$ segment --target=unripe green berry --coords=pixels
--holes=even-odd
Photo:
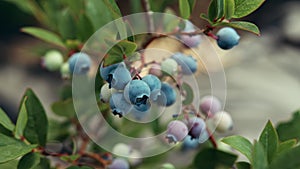
[[[130,146],[126,145],[128,144],[121,143],[119,143],[115,145],[112,150],[112,153],[117,155],[119,156],[128,157],[130,154],[131,150]]]
[[[161,63],[161,70],[165,73],[170,75],[174,75],[176,74],[178,69],[178,65],[176,61],[173,59],[169,58],[165,60]]]
[[[117,90],[113,88],[109,88],[109,83],[104,84],[101,88],[100,93],[100,100],[106,103],[108,103],[112,94],[116,92],[117,92]]]
[[[59,51],[53,50],[49,51],[48,51],[45,55],[43,59],[43,64],[48,70],[53,71],[59,70],[63,63],[63,58],[62,54]]]
[[[221,112],[218,112],[214,115],[213,120],[212,118],[214,124],[216,128],[216,131],[222,133],[226,132],[232,129],[233,127],[233,121],[230,114],[224,111],[219,111]]]
[[[64,62],[60,68],[60,72],[63,78],[69,78],[70,76],[69,64],[70,63],[66,62],[65,63]]]
[[[159,168],[160,169],[175,169],[174,165],[170,163],[166,163],[162,164]]]

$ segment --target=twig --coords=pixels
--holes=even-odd
[[[219,148],[218,147],[215,139],[213,135],[208,128],[206,129],[209,135],[209,137],[210,141],[215,149]]]
[[[155,29],[154,24],[153,18],[152,15],[152,11],[150,9],[150,5],[148,0],[141,0],[141,3],[143,8],[146,13],[146,20],[148,29],[148,33],[153,33]]]

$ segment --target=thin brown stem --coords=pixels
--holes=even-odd
[[[209,129],[208,128],[206,129],[209,135],[209,139],[215,149],[217,149],[218,148],[217,143],[213,135]]]

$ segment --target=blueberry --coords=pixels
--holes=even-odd
[[[60,72],[62,77],[65,78],[69,78],[70,76],[70,74],[69,63],[67,62],[63,64],[62,65],[60,68]]]
[[[134,105],[139,107],[139,106],[147,104],[148,100],[148,99],[150,96],[150,89],[146,82],[145,82],[141,80],[131,80],[126,86],[124,90],[124,95],[127,101]]]
[[[178,69],[178,65],[176,61],[174,59],[168,58],[166,59],[165,60],[161,62],[161,68],[162,72],[167,74],[170,75],[174,75],[176,74]]]
[[[162,83],[161,88],[161,93],[158,97],[156,102],[160,105],[163,106],[170,106],[175,103],[176,99],[176,94],[177,96],[175,89],[174,91],[173,87],[166,83]]]
[[[237,45],[239,42],[240,37],[234,29],[229,27],[225,27],[221,29],[217,32],[217,38],[218,36],[217,42],[218,46],[223,49],[226,50],[230,49]]]
[[[59,70],[64,61],[63,58],[62,54],[59,51],[53,50],[49,51],[45,54],[45,55],[43,59],[42,65],[43,64],[48,70],[52,71]]]
[[[87,54],[80,52],[73,54],[69,59],[68,61],[69,65],[70,72],[71,72],[75,74],[87,74],[90,69],[91,64],[91,60],[90,58]]]
[[[181,66],[182,73],[186,75],[190,75],[196,72],[197,70],[197,60],[195,59],[191,56],[186,56],[185,54],[177,52],[178,53],[173,54],[171,58],[175,60],[178,64],[179,65]]]
[[[189,135],[184,138],[182,146],[183,150],[189,150],[197,148],[199,146],[199,142],[198,139],[194,139]]]
[[[169,143],[173,143],[172,142],[176,143],[181,141],[186,137],[188,133],[188,129],[186,125],[186,124],[181,121],[177,120],[173,120],[175,121],[172,121],[168,124],[167,129],[166,138],[167,138]]]
[[[189,47],[194,48],[192,47],[197,47],[201,42],[201,36],[199,35],[180,35],[180,39],[184,42],[183,43]],[[190,21],[186,20],[185,23],[185,27],[183,31],[182,32],[190,33],[191,32],[195,32],[195,30],[194,26]]]
[[[128,161],[122,158],[117,158],[112,161],[112,164],[109,165],[108,168],[109,169],[129,169],[129,165]]]
[[[102,62],[100,68],[100,75],[102,78],[103,79],[110,82],[112,80],[110,79],[109,81],[109,75],[118,67],[120,63],[114,64],[104,67],[104,62]]]
[[[107,83],[105,84],[101,87],[100,94],[100,100],[105,103],[109,102],[110,98],[113,93],[117,92],[115,89],[111,88],[109,88],[109,84]]]
[[[142,159],[142,155],[139,151],[135,150],[132,150],[128,158],[128,160],[131,165],[132,166],[136,166],[140,164],[141,164],[143,157]]]
[[[110,108],[112,109],[112,113],[115,115],[119,115],[117,116],[122,117],[125,115],[129,113],[133,106],[129,103],[126,100],[123,93],[119,92],[115,92],[117,93],[113,93],[110,99]]]
[[[232,129],[233,127],[233,121],[230,114],[224,111],[219,111],[221,112],[218,112],[214,115],[213,120],[212,118],[214,124],[216,128],[216,131],[222,133],[226,132]]]
[[[159,78],[153,75],[147,75],[145,76],[144,76],[142,80],[146,83],[147,83],[149,87],[151,92],[150,97],[154,102],[160,94],[161,84],[161,82]]]
[[[108,78],[109,76],[108,80],[107,80],[111,87],[116,89],[119,90],[123,90],[127,84],[131,81],[131,75],[126,66],[124,62],[121,62],[116,69],[114,69],[110,74],[109,72]]]
[[[200,136],[204,133],[205,133],[206,129],[206,125],[203,119],[201,118],[195,117],[190,119],[189,118],[188,124],[189,130],[190,128],[189,132],[189,136],[190,135],[192,139],[199,139]]]
[[[151,106],[148,102],[147,104],[143,104],[139,106],[134,106],[131,110],[131,112],[133,116],[136,120],[142,120],[149,112]]]
[[[206,96],[204,96],[200,101],[200,108],[201,112],[209,116],[213,116],[216,112],[220,111],[222,107],[221,104],[220,100],[217,97],[210,95]]]
[[[175,169],[174,165],[170,163],[165,163],[161,165],[159,169]]]
[[[131,151],[131,147],[126,144],[122,143],[119,143],[115,145],[112,150],[112,153],[119,156],[127,157],[129,156]]]

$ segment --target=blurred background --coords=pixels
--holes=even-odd
[[[241,32],[242,36],[240,44],[236,47],[228,52],[224,53],[225,70],[227,81],[227,96],[225,110],[232,114],[235,126],[232,133],[239,134],[249,138],[256,138],[267,120],[271,119],[274,123],[289,119],[292,112],[300,108],[300,24],[299,20],[300,16],[300,2],[296,0],[270,0],[265,2],[259,10],[245,19],[256,23],[260,28],[262,32],[260,38],[249,33]],[[64,84],[59,73],[50,72],[42,68],[40,64],[40,56],[44,54],[45,50],[51,48],[49,45],[28,35],[20,32],[20,28],[24,26],[40,26],[40,24],[35,18],[19,9],[17,6],[4,0],[0,0],[0,7],[0,48],[1,53],[0,62],[0,106],[15,120],[17,115],[19,102],[26,88],[30,87],[36,92],[48,112],[51,103],[58,99],[60,87]],[[195,25],[200,27],[203,23],[198,16],[202,12],[206,12],[207,5],[210,1],[200,1],[198,0],[191,19]],[[133,6],[130,0],[119,0],[117,2],[124,16],[135,12],[141,12],[139,9]],[[174,7],[175,12],[177,6],[175,2]]]

